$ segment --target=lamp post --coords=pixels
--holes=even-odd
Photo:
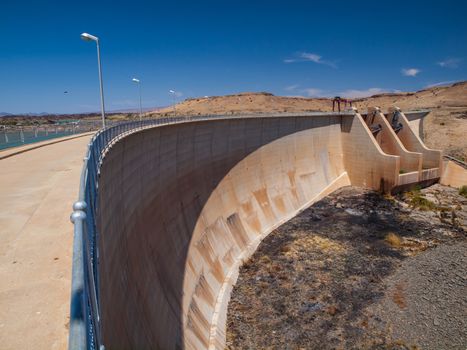
[[[175,102],[176,96],[176,92],[173,90],[169,90],[169,93],[172,94],[173,98],[173,104],[174,116],[176,113],[176,108],[175,104],[176,100]]]
[[[141,88],[141,83],[139,79],[135,78],[133,78],[132,81],[138,84],[139,90],[139,104],[140,110],[139,114],[140,122],[142,121],[142,105]]]
[[[101,104],[102,126],[105,130],[106,125],[105,118],[104,95],[103,90],[103,84],[102,73],[101,64],[100,53],[99,38],[90,34],[86,33],[82,33],[81,38],[86,41],[95,41],[97,46],[98,69],[99,76],[100,92]]]

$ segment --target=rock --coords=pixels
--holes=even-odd
[[[346,208],[348,209],[345,209],[345,212],[351,215],[356,216],[360,216],[364,215],[364,213],[358,210],[350,208]]]
[[[311,214],[311,220],[314,221],[318,221],[322,220],[320,216],[316,214]]]

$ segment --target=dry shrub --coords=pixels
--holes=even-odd
[[[421,196],[413,196],[410,201],[410,205],[412,208],[416,208],[423,211],[435,210],[437,208],[435,204],[431,201]]]
[[[308,250],[311,249],[318,249],[322,251],[341,252],[345,250],[341,243],[335,241],[328,238],[317,235],[311,235],[295,241],[295,246],[303,248]]]
[[[398,248],[402,246],[402,240],[397,234],[393,233],[390,233],[386,235],[385,240],[388,244],[394,247],[396,247]]]
[[[421,192],[421,187],[417,185],[413,190],[408,192],[404,195],[409,198],[409,206],[413,209],[417,209],[423,211],[437,210],[439,209],[436,204],[424,197],[422,193]]]
[[[272,262],[269,256],[267,255],[263,255],[260,259],[260,263],[266,265],[270,264]]]
[[[459,194],[467,198],[467,185],[464,185],[460,187],[459,190]]]
[[[282,267],[280,265],[276,264],[272,264],[270,269],[272,273],[273,272],[278,272],[282,271]]]
[[[402,284],[403,283],[400,283],[396,284],[394,291],[392,295],[392,300],[393,300],[395,304],[399,306],[399,308],[404,309],[406,308],[406,302],[404,292],[404,288]]]

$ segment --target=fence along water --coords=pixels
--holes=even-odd
[[[81,122],[77,123],[73,123],[56,125],[57,124],[34,126],[4,126],[0,125],[0,150],[24,145],[61,137],[92,131],[98,130],[100,126],[99,122]]]

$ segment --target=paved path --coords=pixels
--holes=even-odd
[[[69,219],[72,203],[77,198],[79,178],[86,146],[90,139],[90,135],[38,148],[0,160],[0,349],[66,349],[68,331],[73,229]]]

